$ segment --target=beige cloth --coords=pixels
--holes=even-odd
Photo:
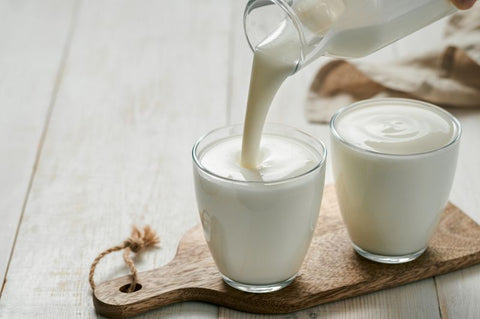
[[[312,122],[328,122],[331,116],[338,108],[359,100],[378,97],[401,97],[412,98],[427,101],[442,106],[449,107],[480,108],[480,1],[472,9],[456,13],[450,17],[446,28],[445,37],[441,47],[424,54],[386,64],[377,64],[335,60],[322,67],[317,74],[311,86],[307,101],[306,111],[308,120]]]

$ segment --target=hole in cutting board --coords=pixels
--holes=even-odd
[[[130,288],[130,284],[127,284],[119,288],[120,291],[124,293],[129,293],[128,289]],[[137,283],[135,286],[135,287],[134,291],[131,292],[135,292],[141,289],[142,287],[142,285]]]

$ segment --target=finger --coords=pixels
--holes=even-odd
[[[475,0],[452,0],[453,4],[459,9],[461,10],[465,10],[471,8],[474,4],[477,1]]]

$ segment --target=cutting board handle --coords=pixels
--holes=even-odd
[[[98,313],[110,318],[122,318],[178,302],[197,300],[205,300],[206,289],[210,295],[217,293],[206,287],[225,286],[210,257],[208,250],[204,249],[198,249],[198,245],[204,245],[201,228],[197,226],[185,234],[178,248],[174,259],[166,265],[160,268],[138,273],[138,282],[136,292],[126,293],[131,281],[130,276],[124,276],[98,284],[93,295],[94,305]]]

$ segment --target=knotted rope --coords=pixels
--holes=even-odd
[[[95,291],[94,273],[97,265],[102,258],[111,253],[117,251],[124,250],[123,254],[123,258],[130,270],[130,273],[132,278],[131,283],[127,290],[128,293],[135,291],[135,288],[137,284],[137,271],[130,255],[130,251],[137,254],[148,248],[153,246],[159,243],[159,239],[156,233],[148,226],[144,227],[143,232],[134,226],[131,233],[130,237],[121,244],[110,248],[104,251],[97,256],[90,267],[89,277],[89,281],[92,291]]]

